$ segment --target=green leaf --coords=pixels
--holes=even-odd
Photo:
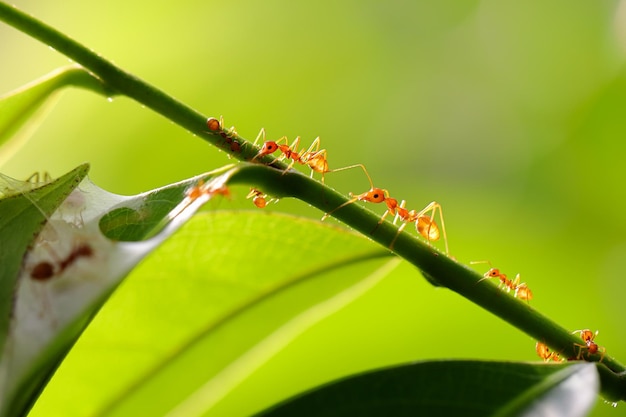
[[[594,404],[600,389],[600,379],[595,364],[581,363],[566,368],[547,376],[540,382],[531,386],[499,410],[496,416],[503,417],[513,415],[526,416],[549,415],[570,417],[585,416]]]
[[[104,94],[112,94],[105,90],[100,82],[95,76],[76,65],[58,69],[43,77],[7,94],[0,97],[0,167],[12,157],[33,133],[48,112],[56,102],[57,92],[68,86],[76,86],[86,88]]]
[[[595,402],[599,388],[597,372],[593,364],[555,365],[505,362],[458,361],[430,361],[373,371],[336,381],[289,400],[258,415],[266,417],[295,416],[303,417],[322,416],[326,417],[353,416],[405,416],[426,415],[449,416],[482,416],[547,415],[547,409],[555,413],[550,416],[572,416],[585,415]]]
[[[244,212],[212,212],[196,216],[137,269],[125,284],[124,291],[115,294],[69,356],[33,411],[33,415],[49,415],[54,411],[66,415],[96,414],[105,416],[150,415],[200,415],[207,411],[310,326],[342,308],[381,281],[398,262],[389,252],[352,232],[312,220],[256,210]],[[98,387],[83,386],[80,392],[68,392],[65,387],[69,379],[80,381],[95,379],[99,380]],[[123,325],[112,330],[106,324],[119,323],[123,316]],[[81,399],[80,404],[71,400],[78,395]]]
[[[42,184],[37,182],[19,181],[0,174],[0,240],[0,351],[4,345],[8,330],[15,288],[19,271],[22,265],[22,261],[27,249],[32,243],[35,236],[41,229],[46,221],[78,185],[86,175],[89,169],[89,165],[82,165],[54,181]]]
[[[0,415],[16,416],[25,414],[54,370],[103,303],[126,275],[142,258],[165,240],[192,216],[193,212],[213,196],[211,192],[213,186],[221,187],[228,178],[227,174],[204,183],[204,192],[197,198],[189,199],[184,191],[200,181],[196,178],[133,197],[124,197],[111,194],[95,186],[85,177],[88,166],[82,166],[57,180],[31,190],[33,184],[16,181],[4,176],[4,198],[0,202],[0,241],[2,245],[3,266],[2,307],[4,349],[0,361]],[[144,236],[151,232],[152,238],[135,242],[121,242],[108,239],[100,230],[101,219],[113,210],[144,207],[146,202],[153,202],[154,196],[158,196],[169,209],[145,211],[141,220],[151,227],[143,228]]]

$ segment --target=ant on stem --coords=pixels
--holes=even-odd
[[[231,195],[230,191],[226,186],[223,181],[217,184],[213,181],[205,183],[203,179],[200,179],[193,185],[187,188],[185,192],[185,197],[172,211],[168,216],[169,221],[170,220],[174,219],[194,203],[201,198],[204,200],[202,204],[217,195],[228,197]]]
[[[537,342],[536,345],[536,351],[539,357],[541,357],[545,362],[549,362],[551,360],[556,362],[560,362],[564,360],[560,356],[558,353],[550,351],[549,347],[545,343]]]
[[[233,152],[241,152],[241,145],[237,139],[236,140],[237,134],[235,127],[233,126],[228,129],[223,129],[224,123],[223,116],[220,116],[219,120],[213,117],[207,119],[206,125],[211,133],[218,133],[224,140],[223,144],[228,145],[232,153]]]
[[[592,355],[600,352],[601,356],[600,361],[601,363],[606,352],[605,347],[600,347],[594,340],[597,335],[600,331],[593,332],[589,329],[585,329],[581,330],[576,330],[571,333],[573,334],[580,333],[581,338],[585,343],[584,345],[580,344],[575,344],[575,346],[579,347],[579,352],[576,359],[585,358],[582,354],[582,349],[587,348],[587,355]]]
[[[261,191],[255,188],[251,188],[249,193],[246,197],[247,199],[252,198],[253,203],[256,207],[260,208],[264,208],[270,203],[279,201],[275,198],[271,198],[268,200],[267,195]]]
[[[374,187],[371,178],[363,166],[363,168],[370,183],[370,190],[364,193],[357,195],[350,193],[350,199],[324,215],[322,221],[328,217],[334,212],[344,207],[357,201],[363,201],[373,203],[386,203],[387,209],[378,222],[376,228],[381,224],[389,214],[394,215],[394,225],[399,218],[404,222],[399,228],[389,247],[392,250],[399,235],[408,223],[415,223],[417,232],[426,239],[429,245],[431,241],[438,241],[442,233],[444,240],[446,255],[448,255],[449,251],[443,216],[440,203],[434,202],[429,203],[425,208],[420,211],[406,209],[404,199],[400,205],[395,198],[390,197],[389,192],[385,189]],[[435,218],[438,212],[441,224],[441,233]]]
[[[296,137],[290,146],[288,143],[288,138],[284,136],[275,141],[266,141],[265,130],[262,128],[253,144],[255,146],[262,137],[263,144],[259,152],[253,157],[251,161],[264,156],[272,154],[277,151],[281,151],[281,155],[276,158],[272,163],[284,158],[285,159],[291,160],[285,172],[292,168],[297,163],[308,166],[311,170],[311,179],[316,171],[322,175],[321,182],[325,183],[325,173],[336,172],[359,167],[368,175],[364,165],[358,164],[330,170],[327,159],[327,149],[320,149],[320,139],[318,136],[306,151],[298,152],[298,148],[300,143],[300,136]]]
[[[507,275],[499,271],[501,270],[491,267],[478,282],[492,278],[496,278],[500,280],[499,288],[503,287],[507,289],[507,292],[514,291],[514,297],[527,301],[527,302],[533,298],[532,291],[528,287],[526,283],[520,283],[521,277],[519,273],[516,276],[514,280],[508,279]],[[491,265],[489,261],[475,261],[470,264],[487,263]]]

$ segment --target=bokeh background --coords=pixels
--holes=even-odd
[[[417,209],[435,199],[443,205],[452,254],[461,262],[488,259],[511,277],[519,272],[536,295],[531,305],[569,329],[600,329],[597,342],[622,361],[626,360],[624,309],[626,257],[626,201],[624,194],[626,143],[626,0],[519,2],[493,0],[296,2],[272,0],[146,2],[69,0],[60,2],[14,0],[19,6],[207,115],[222,116],[245,137],[253,139],[262,126],[271,138],[301,135],[305,144],[320,135],[332,168],[363,162],[377,184]],[[475,358],[535,361],[534,340],[448,290],[432,288],[411,266],[402,265],[393,276],[357,302],[311,329],[248,382],[241,396],[267,395],[268,386],[287,384],[305,374],[320,372],[320,380],[328,378],[319,363],[345,364],[345,370],[432,358]],[[106,190],[122,194],[139,193],[230,163],[222,152],[127,98],[109,101],[85,91],[68,90],[27,145],[1,169],[7,175],[22,179],[39,170],[58,176],[85,161],[92,163],[91,179]],[[0,24],[0,92],[6,92],[69,62],[65,57],[9,27]],[[369,185],[360,172],[328,173],[325,182],[343,192],[365,192]],[[322,214],[297,201],[284,200],[270,209],[316,217]],[[231,202],[225,201],[219,208],[251,208],[242,188]],[[623,414],[623,404],[616,409],[598,402],[593,416]],[[280,265],[263,265],[268,273]]]

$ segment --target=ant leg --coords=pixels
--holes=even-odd
[[[576,360],[585,360],[583,352],[583,350],[587,348],[587,346],[582,344],[574,343],[574,346],[578,348],[578,352],[576,355]]]
[[[389,246],[389,249],[392,250],[396,241],[400,234],[403,230],[407,224],[407,222],[405,222],[398,228],[397,232]],[[395,223],[395,218],[394,221]]]
[[[337,172],[346,170],[356,168],[358,167],[362,169],[366,176],[370,185],[370,189],[374,189],[373,183],[370,176],[365,167],[363,164],[356,164],[348,166],[339,168],[331,170],[327,170],[326,172]]]
[[[313,155],[317,153],[320,149],[320,137],[318,136],[312,143],[307,150],[307,151],[304,152],[303,155]]]
[[[512,282],[512,286],[517,287],[521,286],[520,285],[521,277],[519,273],[518,273],[515,278]]]
[[[290,169],[292,169],[296,162],[300,162],[301,164],[301,159],[297,152],[298,147],[300,142],[300,138],[299,136],[295,138],[291,145],[288,145],[287,138],[285,135],[276,142],[278,143],[284,139],[287,146],[287,150],[281,149],[282,155],[274,161],[272,163],[280,159],[286,158],[291,160],[286,169],[284,170],[282,175],[286,174]]]
[[[400,210],[396,209],[395,217],[394,218],[393,223],[395,226],[398,219],[399,218],[401,218],[400,213],[400,211],[404,211],[401,209],[404,209],[406,205],[406,201],[404,200],[402,200],[399,206],[398,206]]]
[[[344,207],[357,201],[359,197],[353,196],[351,193],[351,197],[350,199],[334,209],[327,213],[325,213],[321,219],[321,221],[323,221],[336,211]]]
[[[232,138],[232,136],[238,136],[235,126],[231,126],[230,128],[226,129],[225,130],[225,126],[223,116],[220,116],[220,126],[222,126],[222,130],[224,130],[225,131],[227,136]]]
[[[261,129],[259,132],[259,133],[255,139],[254,143],[253,141],[253,146],[257,146],[258,141],[262,138],[262,142],[265,142],[266,137],[266,133],[263,127]]]

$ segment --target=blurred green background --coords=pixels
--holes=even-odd
[[[222,116],[243,136],[252,140],[263,126],[270,138],[302,136],[304,145],[320,135],[332,168],[365,163],[376,184],[418,209],[434,199],[443,204],[451,252],[461,262],[488,259],[511,277],[519,272],[536,295],[531,305],[569,329],[600,329],[597,342],[623,362],[626,358],[624,308],[626,253],[624,190],[626,137],[626,1],[598,0],[593,2],[411,1],[292,2],[276,0],[265,1],[87,2],[14,1],[20,7],[207,115]],[[447,290],[430,287],[411,266],[403,265],[379,287],[346,309],[307,332],[244,386],[241,395],[264,397],[272,385],[288,385],[303,374],[320,373],[320,381],[365,367],[432,358],[476,358],[535,361],[534,340]],[[213,169],[230,162],[222,152],[125,97],[110,102],[90,93],[74,90],[67,91],[29,143],[1,169],[8,175],[23,179],[39,169],[58,176],[85,161],[92,163],[91,178],[98,185],[117,194],[134,194]],[[9,91],[69,62],[65,57],[9,27],[0,24],[1,92]],[[346,193],[367,191],[368,183],[357,171],[327,174],[326,183]],[[322,215],[299,201],[282,201],[271,209],[317,217]],[[220,203],[220,209],[251,208],[241,188],[232,201]],[[593,415],[615,415],[616,410],[599,402]],[[236,410],[237,400],[226,400],[223,411]],[[333,363],[331,374],[319,363]],[[280,265],[262,265],[269,272]]]

